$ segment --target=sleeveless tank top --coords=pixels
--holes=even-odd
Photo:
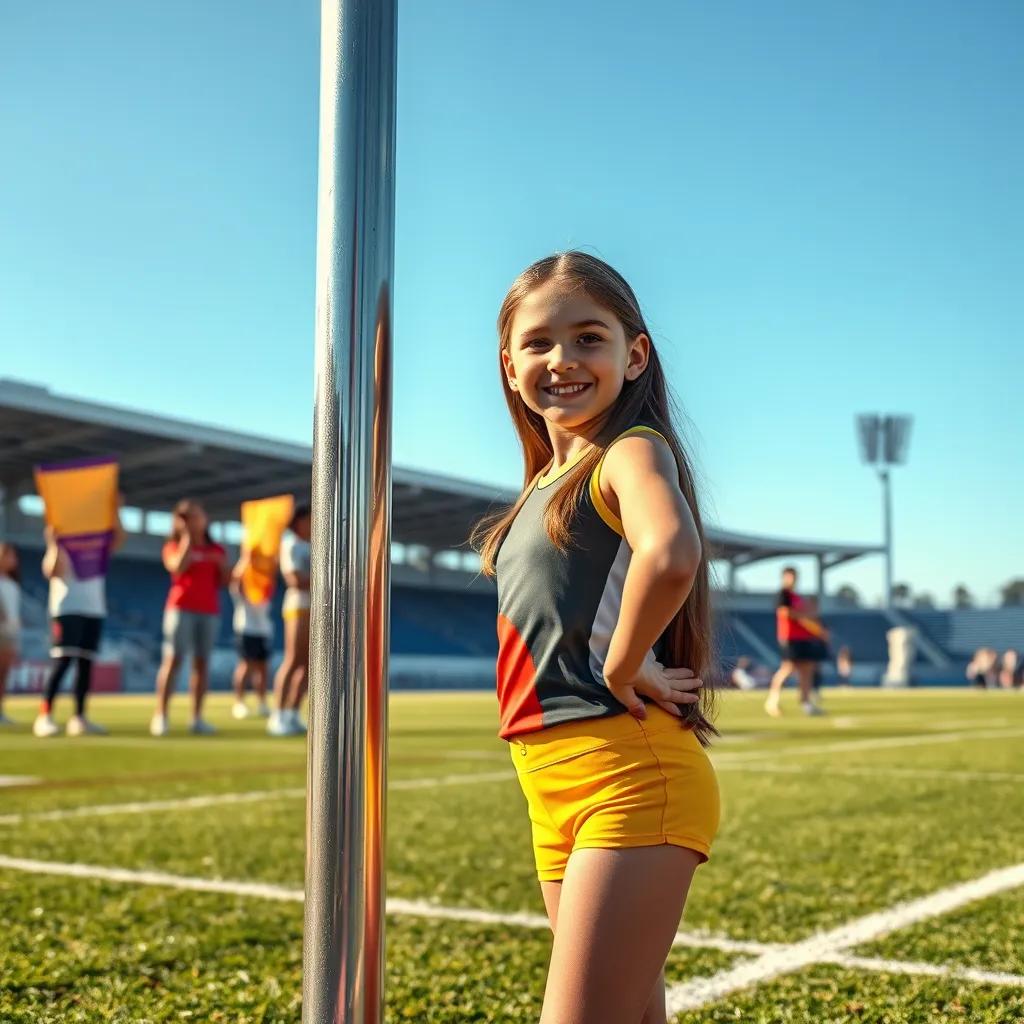
[[[550,497],[564,484],[569,471],[583,455],[582,451],[553,477],[539,477],[501,543],[496,560],[498,596],[498,635],[497,688],[500,718],[499,737],[508,739],[570,721],[623,714],[628,709],[611,694],[604,681],[603,668],[621,604],[623,586],[631,556],[621,523],[603,500],[599,484],[604,455],[593,473],[571,526],[572,542],[566,551],[560,551],[547,535],[543,516]],[[625,436],[642,433],[664,438],[653,428],[638,425],[615,438],[608,447]]]

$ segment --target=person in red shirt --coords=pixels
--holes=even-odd
[[[219,625],[219,590],[228,584],[230,575],[224,547],[212,541],[208,529],[208,518],[202,506],[196,501],[184,499],[174,507],[171,538],[163,546],[162,559],[172,579],[163,620],[163,655],[157,678],[157,708],[150,725],[150,733],[158,738],[168,733],[168,706],[180,665],[185,658],[191,657],[190,691],[192,702],[191,733],[202,735],[213,734],[216,730],[202,718],[202,707],[208,685],[209,661]]]
[[[820,707],[810,698],[816,666],[825,658],[827,633],[813,616],[806,600],[796,593],[797,570],[788,565],[782,572],[782,586],[776,603],[777,633],[782,661],[771,681],[769,694],[765,703],[765,710],[771,717],[780,717],[779,701],[782,688],[789,677],[796,672],[799,688],[801,704],[806,714],[817,715],[823,713]]]

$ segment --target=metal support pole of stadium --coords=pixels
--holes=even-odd
[[[381,1024],[383,1017],[384,832],[389,618],[391,359],[390,317],[394,238],[396,0],[322,0],[316,311],[316,359],[312,499],[309,741],[302,1021],[306,1024]]]
[[[892,509],[890,475],[888,466],[878,470],[880,480],[882,484],[883,500],[883,526],[884,532],[885,566],[884,606],[888,610],[892,607]]]

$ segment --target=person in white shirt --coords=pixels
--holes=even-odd
[[[233,570],[230,591],[234,606],[233,625],[239,659],[233,677],[235,700],[232,710],[233,718],[242,719],[249,717],[249,709],[245,701],[246,684],[251,680],[258,702],[258,715],[268,717],[270,713],[266,700],[269,662],[273,630],[270,612],[270,599],[258,603],[249,600],[243,591],[243,576],[251,564],[251,553],[244,552]]]
[[[0,726],[15,724],[4,712],[4,700],[9,674],[18,657],[21,625],[20,616],[20,567],[17,551],[11,543],[0,543]]]
[[[299,715],[307,684],[309,654],[310,552],[311,511],[308,505],[297,505],[281,547],[280,569],[287,586],[282,607],[284,634],[284,657],[275,677],[274,686],[275,708],[268,722],[267,731],[272,736],[285,736],[305,733],[306,728]]]
[[[41,739],[58,735],[60,729],[52,716],[53,704],[62,681],[73,661],[76,665],[75,684],[76,713],[66,723],[67,736],[103,735],[106,729],[86,717],[86,703],[90,687],[93,663],[98,654],[106,613],[105,575],[79,580],[67,554],[59,545],[55,531],[48,525],[44,532],[46,547],[42,564],[43,575],[49,580],[48,608],[51,624],[51,654],[52,666],[39,712],[33,726],[33,734]],[[124,535],[119,519],[115,523],[112,551],[120,547]]]

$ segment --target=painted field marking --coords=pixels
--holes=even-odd
[[[1010,738],[1024,734],[1024,728],[956,731],[949,733],[930,733],[805,744],[794,744],[762,751],[727,753],[711,758],[715,764],[730,764],[754,762],[765,759],[774,759],[780,756],[790,757],[798,755],[880,749],[888,749],[948,743],[971,739]]]
[[[221,805],[251,803],[276,799],[306,797],[305,787],[224,793],[146,801],[136,801],[102,805],[89,805],[43,811],[0,815],[0,825],[16,825],[28,821],[55,821],[85,817],[140,814],[159,811],[203,808]],[[389,789],[407,790],[507,780],[515,777],[512,769],[501,772],[450,775],[434,778],[397,779],[389,783]]]
[[[837,953],[822,958],[821,962],[858,970],[864,970],[883,973],[959,978],[977,983],[1018,987],[1024,987],[1024,975],[991,971],[957,965],[935,964],[924,962],[893,961],[885,959],[854,956]]]
[[[814,774],[823,779],[834,777],[895,777],[963,781],[1004,781],[1018,783],[1024,779],[1024,772],[980,771],[952,769],[906,769],[882,766],[861,768],[823,768],[816,766],[753,764],[726,764],[716,765],[718,771],[729,771],[778,774]]]
[[[903,902],[853,920],[836,928],[816,933],[805,939],[765,953],[755,960],[746,961],[708,977],[696,978],[670,987],[666,993],[667,1007],[670,1014],[697,1009],[718,1001],[732,993],[827,960],[850,949],[902,928],[946,914],[966,904],[1024,885],[1024,862],[945,888],[920,898]]]
[[[39,777],[23,775],[0,775],[0,787],[16,787],[36,785],[42,781]]]
[[[0,855],[0,869],[52,876],[68,877],[227,895],[245,896],[285,902],[303,902],[304,890],[268,883],[260,883],[184,876],[158,871],[143,871],[87,864],[43,861]],[[549,926],[546,916],[527,912],[495,912],[471,908],[449,907],[427,901],[388,898],[386,902],[387,913],[394,915],[457,921],[467,923],[500,925],[547,931]],[[678,932],[673,944],[693,948],[711,948],[733,953],[764,954],[782,946],[739,940],[697,932]]]

